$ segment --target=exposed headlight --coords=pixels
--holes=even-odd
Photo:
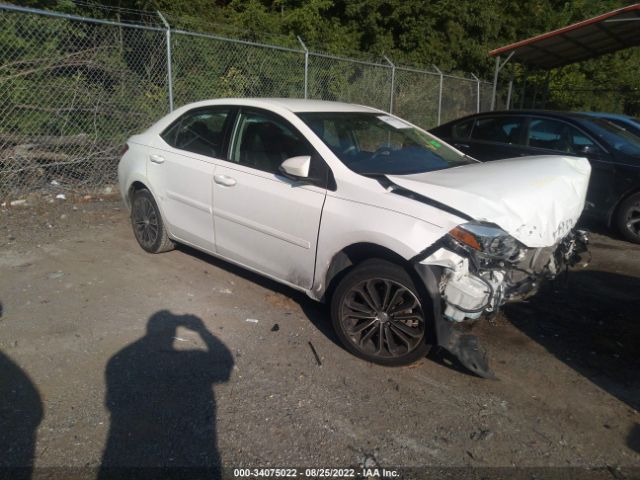
[[[466,223],[456,227],[449,232],[449,235],[461,243],[469,247],[486,255],[506,260],[514,260],[518,258],[523,247],[518,241],[496,225],[491,224],[473,223]]]

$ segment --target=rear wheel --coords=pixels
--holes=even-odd
[[[131,220],[135,237],[141,247],[146,251],[152,253],[161,253],[174,249],[174,244],[168,236],[158,207],[151,193],[146,189],[141,189],[134,192],[132,199]]]
[[[375,363],[391,366],[407,365],[426,355],[430,349],[426,339],[427,320],[419,295],[412,279],[404,269],[397,265],[387,261],[376,259],[367,261],[353,268],[338,285],[332,297],[331,310],[333,325],[340,340],[349,351],[362,358]]]
[[[630,196],[621,203],[616,212],[615,223],[622,236],[628,241],[636,243],[640,243],[640,192]]]

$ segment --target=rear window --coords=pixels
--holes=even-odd
[[[471,134],[471,139],[486,141],[511,144],[519,144],[524,122],[524,117],[519,117],[499,116],[501,117],[477,118]]]
[[[229,108],[211,107],[208,108],[201,108],[187,112],[161,134],[162,139],[173,147],[178,149],[212,157],[220,157],[222,153],[224,129],[229,115]]]
[[[452,131],[452,138],[464,139],[469,138],[472,128],[474,120],[470,120],[464,121],[453,126]]]

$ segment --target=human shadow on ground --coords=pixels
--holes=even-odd
[[[98,477],[102,480],[117,478],[215,478],[219,476],[220,460],[217,447],[216,426],[216,405],[212,388],[214,384],[228,381],[233,365],[233,358],[228,348],[209,331],[199,317],[191,315],[175,315],[168,311],[158,311],[148,320],[146,335],[122,349],[111,357],[106,368],[106,405],[111,415],[110,429]],[[178,326],[190,330],[199,336],[205,349],[174,349]]]
[[[26,480],[32,478],[37,428],[43,417],[43,407],[40,395],[36,387],[25,372],[5,354],[0,351],[0,478],[9,478],[17,480]]]
[[[601,388],[636,410],[640,409],[640,377],[638,373],[640,366],[640,325],[638,313],[640,309],[640,279],[623,274],[592,270],[572,271],[565,280],[560,279],[546,288],[528,302],[512,304],[505,307],[505,312],[510,322],[563,362]]]

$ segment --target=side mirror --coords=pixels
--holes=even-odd
[[[296,179],[309,178],[309,173],[311,160],[311,156],[305,155],[307,156],[299,156],[288,158],[280,165],[279,170],[286,176]]]

